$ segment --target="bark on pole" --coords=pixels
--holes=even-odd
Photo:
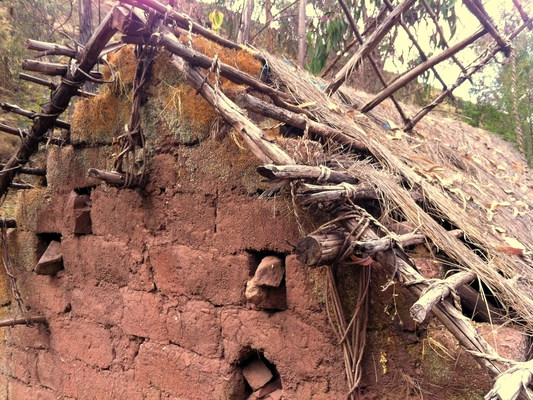
[[[6,165],[4,173],[0,174],[0,198],[5,195],[16,173],[19,166],[26,164],[31,156],[37,151],[39,143],[45,134],[52,128],[57,117],[68,107],[71,97],[75,95],[91,70],[98,60],[100,53],[119,27],[122,29],[129,13],[124,7],[114,6],[91,38],[84,51],[78,66],[73,72],[68,71],[66,76],[51,96],[51,100],[44,105],[39,117],[35,118],[30,134],[23,138],[22,144]]]
[[[250,30],[254,5],[254,0],[246,0],[244,6],[243,11],[241,15],[241,19],[237,39],[237,44],[245,44],[249,42],[250,38]]]
[[[93,33],[93,24],[92,11],[91,0],[79,0],[78,5],[79,5],[78,10],[80,29],[80,43],[84,46],[88,43]],[[94,82],[85,82],[84,86],[84,90],[91,93],[94,93],[96,88]]]
[[[303,69],[304,67],[307,48],[306,35],[306,7],[307,3],[306,0],[300,0],[299,5],[298,42],[298,66]]]
[[[416,0],[406,0],[396,7],[379,27],[375,30],[371,36],[359,49],[343,68],[339,71],[328,85],[324,89],[327,95],[331,95],[336,92],[348,77],[356,70],[359,65],[375,48],[398,21],[403,13],[409,9],[414,4]]]

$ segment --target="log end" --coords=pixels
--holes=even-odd
[[[316,266],[320,261],[322,257],[322,247],[320,243],[314,238],[310,236],[305,236],[300,239],[294,251],[296,255],[297,260],[302,264],[308,266]]]
[[[413,319],[418,323],[423,323],[427,316],[427,312],[424,306],[420,304],[416,303],[411,307],[410,312],[410,314]]]

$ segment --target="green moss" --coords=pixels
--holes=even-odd
[[[25,230],[35,232],[37,229],[38,220],[41,213],[42,208],[46,206],[50,203],[50,188],[35,188],[35,189],[20,191],[14,215],[17,223],[18,230]]]

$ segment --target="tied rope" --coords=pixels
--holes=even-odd
[[[330,178],[332,171],[330,168],[323,165],[320,165],[320,171],[321,171],[320,175],[317,179],[317,183],[321,183],[326,181]]]
[[[523,155],[525,154],[524,147],[524,141],[523,136],[518,109],[517,79],[516,53],[515,47],[510,47],[510,58],[512,70],[512,82],[513,104],[515,120],[515,132],[518,146],[520,151]]]

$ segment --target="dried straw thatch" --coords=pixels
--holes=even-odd
[[[533,273],[530,253],[533,248],[533,239],[528,228],[533,221],[533,215],[529,208],[533,201],[531,189],[533,182],[524,159],[506,142],[486,132],[450,118],[427,118],[417,125],[416,129],[407,133],[396,128],[401,122],[390,102],[386,102],[365,115],[358,113],[354,108],[369,101],[370,96],[345,87],[329,99],[321,89],[322,82],[285,62],[267,54],[262,54],[268,65],[271,79],[281,89],[291,94],[299,104],[310,104],[305,108],[315,120],[327,124],[364,143],[372,155],[374,169],[349,169],[362,183],[374,186],[381,196],[383,209],[394,210],[394,218],[399,217],[411,222],[443,252],[456,262],[455,269],[473,271],[481,281],[485,283],[518,323],[523,325],[528,332],[533,332]],[[424,205],[420,207],[408,193],[411,188],[423,193]],[[443,225],[464,231],[464,241],[449,235]],[[412,108],[406,107],[407,113],[414,113]]]

